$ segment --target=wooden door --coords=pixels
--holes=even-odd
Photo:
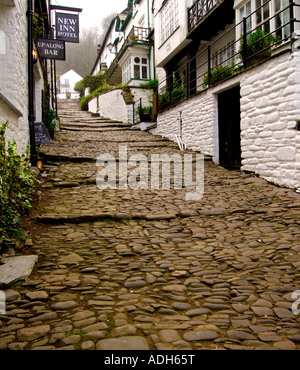
[[[241,165],[241,150],[240,135],[241,131],[240,126],[240,85],[218,94],[218,110],[219,132],[219,162],[221,166],[230,169],[239,169]]]

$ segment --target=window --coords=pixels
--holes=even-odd
[[[143,79],[145,80],[149,78],[148,65],[148,59],[143,57],[137,56],[132,56],[128,58],[128,59],[125,63],[122,68],[122,83],[124,84],[128,83],[131,79],[139,79],[137,80]]]
[[[126,84],[129,80],[130,82],[131,76],[131,58],[129,58],[125,63],[122,69],[122,80],[123,84]]]
[[[251,13],[251,1],[249,1],[243,6],[239,9],[239,20],[242,21],[244,17],[247,18],[246,21],[246,27],[247,31],[251,30],[252,28],[252,20],[249,16]],[[243,25],[241,22],[240,29],[240,34],[243,34]]]
[[[147,58],[134,57],[134,78],[137,79],[148,79],[148,67]]]
[[[246,24],[247,32],[259,28],[266,32],[273,33],[274,36],[284,40],[290,36],[289,16],[289,0],[251,0],[236,10],[237,14],[238,22],[241,22],[238,37],[243,34],[243,18],[246,17]]]
[[[211,57],[211,68],[215,68],[220,65],[227,66],[231,66],[234,61],[235,51],[235,41],[233,40],[227,44],[222,47],[217,51],[214,52]]]
[[[163,44],[171,35],[176,29],[179,25],[178,0],[168,0],[161,10],[161,19],[160,17],[161,25],[161,44]]]
[[[275,18],[275,29],[281,28],[280,29],[276,31],[276,36],[279,37],[284,40],[285,39],[290,36],[290,27],[288,23],[290,19],[289,18],[289,8],[283,11],[281,11],[284,8],[289,4],[289,0],[274,0],[274,10],[275,14],[277,14]],[[279,11],[280,12],[280,11],[282,12],[278,14]]]
[[[270,21],[266,21],[269,19],[270,15],[270,4],[269,0],[256,0],[256,26],[259,26],[262,22],[262,29],[267,32],[270,32]]]

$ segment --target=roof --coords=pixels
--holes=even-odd
[[[93,74],[95,70],[99,60],[101,56],[101,54],[106,46],[107,40],[110,33],[112,29],[117,18],[117,16],[113,18],[107,31],[105,35],[105,37],[102,43],[101,47],[99,51],[94,65],[92,70],[90,74],[93,75]]]
[[[71,69],[60,76],[59,79],[66,75],[66,74],[70,74],[70,72],[72,72],[77,75],[79,79],[83,79],[83,77],[79,75],[76,71],[73,71],[75,70],[71,68]]]

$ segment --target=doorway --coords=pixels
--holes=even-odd
[[[219,137],[219,162],[221,166],[230,169],[240,169],[241,165],[241,142],[240,135],[241,137],[240,120],[240,85],[237,86],[223,92],[218,95],[218,115]]]

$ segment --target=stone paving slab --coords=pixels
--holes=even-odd
[[[39,256],[33,255],[27,256],[20,256],[4,258],[3,261],[4,265],[0,265],[0,286],[4,286],[12,284],[16,281],[22,279],[28,278],[30,275]]]
[[[291,190],[276,187],[257,177],[237,171],[228,171],[205,160],[205,190],[203,198],[194,202],[186,202],[184,191],[167,190],[121,191],[110,189],[101,192],[94,183],[96,171],[95,162],[74,163],[73,156],[84,155],[88,145],[90,158],[95,157],[95,151],[111,149],[111,153],[118,153],[118,146],[127,142],[130,153],[138,153],[142,146],[146,156],[158,142],[155,150],[171,153],[176,152],[175,144],[139,131],[129,131],[127,127],[111,128],[100,132],[80,134],[76,131],[61,131],[52,145],[42,149],[55,157],[46,167],[47,179],[43,192],[47,196],[48,204],[43,203],[33,216],[39,220],[31,249],[39,258],[29,279],[11,287],[7,295],[6,315],[0,315],[0,349],[44,349],[89,350],[140,349],[144,350],[257,349],[300,350],[300,332],[299,315],[293,314],[294,292],[299,290],[300,246],[300,231],[299,226],[300,196]],[[75,102],[66,102],[64,118],[71,127],[73,121],[92,121],[88,113],[76,111]],[[61,163],[56,154],[69,156],[70,161]],[[102,134],[107,145],[98,144]],[[89,143],[83,144],[88,137]]]

